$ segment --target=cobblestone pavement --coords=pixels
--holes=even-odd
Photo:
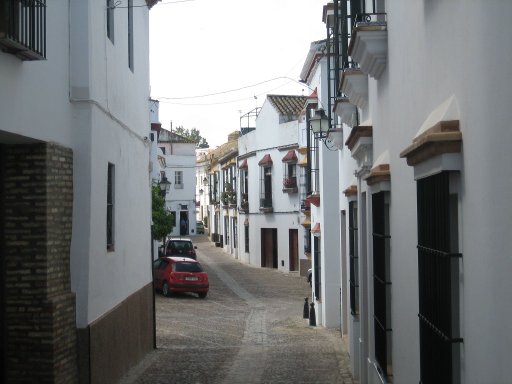
[[[157,349],[126,374],[120,384],[173,383],[188,384],[317,383],[333,384],[337,383],[356,384],[349,372],[349,358],[338,331],[309,326],[308,320],[302,318],[304,298],[310,296],[310,288],[305,278],[293,273],[285,274],[274,270],[252,267],[239,262],[216,247],[202,234],[192,238],[197,247],[198,259],[210,275],[210,290],[206,299],[200,299],[194,294],[184,294],[167,298],[158,293],[156,297],[157,337]]]

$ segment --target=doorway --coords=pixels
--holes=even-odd
[[[188,235],[189,222],[188,217],[188,211],[180,211],[180,234],[181,236]]]
[[[277,228],[261,228],[261,266],[268,268],[277,268],[278,266],[277,238]]]

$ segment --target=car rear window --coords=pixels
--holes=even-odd
[[[173,267],[173,271],[176,272],[203,272],[203,270],[200,264],[199,263],[185,262],[177,262],[179,263],[174,263]]]
[[[173,250],[183,250],[187,251],[193,248],[191,242],[185,241],[171,241],[169,245],[169,248]]]

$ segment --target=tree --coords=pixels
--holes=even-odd
[[[153,240],[159,240],[165,243],[165,238],[172,230],[175,224],[174,221],[174,216],[170,213],[166,211],[165,206],[165,199],[161,195],[160,189],[158,185],[154,185],[152,188],[152,219],[153,223],[152,228],[152,236]]]
[[[198,148],[209,148],[209,145],[205,138],[202,137],[199,130],[195,128],[190,129],[184,129],[183,126],[179,126],[174,129],[175,133],[192,141],[195,142]]]

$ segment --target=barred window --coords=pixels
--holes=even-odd
[[[244,228],[245,252],[248,253],[249,251],[249,225],[245,225]]]
[[[420,382],[424,384],[445,383],[460,383],[460,344],[463,340],[460,335],[459,302],[459,261],[462,256],[458,251],[458,196],[450,191],[450,182],[455,172],[444,172],[417,181],[418,257],[419,301],[420,353]]]
[[[46,57],[46,0],[4,0],[0,2],[0,46],[4,51],[15,55],[23,60],[44,60]]]
[[[392,376],[391,335],[391,288],[390,265],[390,242],[389,205],[389,192],[380,192],[372,195],[373,255],[373,270],[374,274],[373,278],[374,294],[374,335],[375,358],[379,367],[380,373],[387,377]]]
[[[107,11],[106,14],[106,21],[107,37],[112,41],[110,42],[114,43],[114,0],[106,0]]]
[[[359,267],[358,252],[358,235],[357,212],[357,202],[353,201],[349,203],[349,263],[350,261],[349,270],[350,300],[351,315],[356,316],[359,314],[359,278],[358,271]]]
[[[314,235],[314,256],[313,254],[314,262],[314,286],[315,296],[318,301],[321,297],[321,289],[322,285],[321,276],[321,251],[320,246],[321,244],[320,237]]]

